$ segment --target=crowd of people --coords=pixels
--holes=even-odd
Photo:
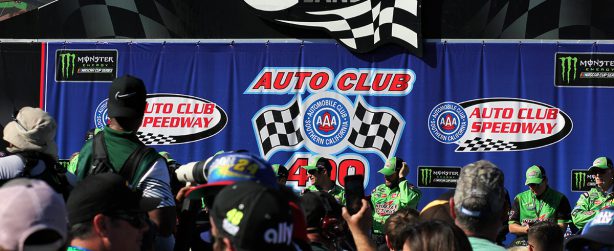
[[[91,132],[81,150],[73,156],[68,169],[57,163],[56,120],[39,108],[23,107],[4,128],[3,139],[8,142],[7,153],[0,160],[0,251],[29,250],[67,250],[71,251],[136,250],[383,250],[506,250],[502,243],[508,232],[517,235],[508,250],[614,250],[614,196],[612,192],[614,167],[610,158],[598,157],[587,171],[595,175],[596,186],[582,195],[573,209],[564,195],[548,186],[548,179],[543,167],[534,164],[527,169],[525,184],[530,188],[511,199],[504,185],[504,174],[494,163],[482,160],[467,164],[461,170],[456,189],[446,192],[419,211],[417,206],[422,196],[421,191],[406,180],[410,167],[399,157],[390,157],[380,171],[383,183],[362,199],[355,210],[348,205],[348,193],[331,179],[332,161],[321,155],[313,159],[305,168],[311,185],[298,194],[285,185],[289,170],[282,165],[270,163],[244,150],[222,151],[203,160],[180,165],[166,153],[159,153],[139,141],[136,135],[144,114],[147,93],[143,82],[131,75],[115,79],[109,90],[108,109],[109,123],[104,129]],[[189,173],[191,183],[178,178],[175,171],[184,167],[199,173]]]

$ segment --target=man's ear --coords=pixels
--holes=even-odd
[[[97,235],[100,236],[107,236],[109,229],[108,230],[109,225],[107,221],[110,219],[102,214],[97,214],[92,221],[93,232]]]
[[[454,208],[455,203],[454,202],[454,197],[451,197],[449,200],[449,212],[452,218],[452,219],[456,219],[456,216]]]

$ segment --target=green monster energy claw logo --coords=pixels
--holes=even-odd
[[[575,175],[575,184],[577,189],[581,189],[586,186],[586,173],[584,172],[577,172],[573,175]]]
[[[569,56],[567,57],[562,57],[558,59],[561,60],[561,74],[562,80],[568,82],[566,83],[570,83],[571,79],[570,75],[572,71],[572,67],[573,69],[573,80],[577,79],[576,78],[576,75],[578,58]]]
[[[420,170],[422,175],[421,180],[423,184],[423,185],[427,185],[431,183],[432,179],[432,174],[433,170],[431,169],[422,169]]]
[[[61,53],[60,55],[61,61],[61,65],[62,75],[65,79],[69,77],[70,76],[74,75],[76,54],[72,53]]]

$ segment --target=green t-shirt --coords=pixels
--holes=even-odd
[[[344,196],[345,192],[343,187],[336,185],[330,190],[324,192],[327,192],[333,196],[337,201],[340,205],[344,206],[345,204],[345,198]],[[317,187],[314,185],[308,186],[310,187],[305,188],[305,190],[312,191],[324,191],[321,187]]]
[[[142,144],[134,133],[130,132],[122,132],[114,130],[106,126],[103,130],[105,143],[107,147],[108,154],[107,158],[112,165],[116,173],[119,173],[124,163],[137,147],[138,147]],[[93,158],[93,138],[87,141],[79,153],[79,157],[75,174],[77,175],[79,181],[86,177],[88,172],[91,167],[91,162]],[[129,182],[131,186],[136,187],[141,178],[146,172],[161,156],[154,151],[148,151],[136,171],[132,181]]]
[[[479,238],[475,237],[468,237],[471,246],[473,250],[474,251],[505,251],[506,249],[486,239]]]
[[[415,209],[422,195],[420,190],[407,182],[406,180],[401,181],[397,187],[390,188],[385,184],[381,184],[372,191],[371,197],[371,201],[375,209],[372,214],[373,216],[373,232],[377,234],[385,234],[384,223],[390,216],[401,208],[409,207]]]
[[[614,206],[614,192],[604,192],[601,188],[597,188],[593,188],[588,192],[583,193],[578,200],[571,214],[572,215],[573,223],[581,230],[589,221],[593,219],[596,214],[602,209],[612,207]]]
[[[530,225],[537,222],[544,221],[549,221],[557,223],[571,223],[571,208],[568,200],[564,195],[559,192],[547,187],[543,194],[538,197],[530,190],[524,191],[516,196],[509,215],[509,224],[518,224],[524,226]]]

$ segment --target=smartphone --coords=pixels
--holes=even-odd
[[[348,212],[352,215],[358,212],[362,206],[362,202],[361,200],[365,197],[363,184],[364,180],[364,175],[349,175],[344,178],[345,186],[345,199],[346,205]]]

